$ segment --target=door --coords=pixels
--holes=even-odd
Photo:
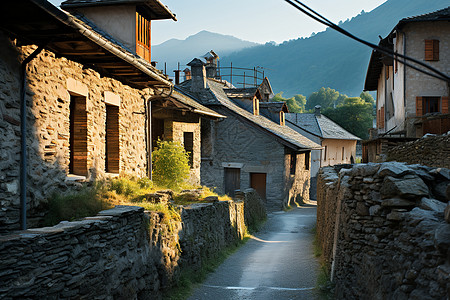
[[[240,169],[238,168],[225,168],[224,171],[224,176],[225,184],[224,182],[225,188],[225,194],[227,194],[232,197],[236,196],[235,195],[235,190],[241,189],[240,188]]]
[[[251,188],[255,189],[262,199],[265,200],[266,198],[266,173],[250,173],[250,184]]]

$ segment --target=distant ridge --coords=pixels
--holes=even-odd
[[[171,39],[158,45],[152,46],[152,60],[159,62],[157,66],[161,70],[164,66],[164,62],[167,62],[168,70],[167,68],[168,75],[172,75],[171,73],[177,65],[178,61],[183,67],[194,58],[202,55],[211,50],[213,50],[218,53],[220,57],[231,54],[233,52],[260,45],[259,44],[239,39],[230,35],[224,35],[207,31],[204,30],[188,37],[184,40],[176,39]]]
[[[357,96],[362,91],[371,49],[337,33],[330,28],[309,38],[288,41],[279,45],[267,44],[246,49],[221,57],[221,63],[226,66],[232,60],[233,65],[246,67],[261,66],[267,68],[266,74],[270,76],[270,81],[275,92],[283,91],[285,97],[300,93],[307,96],[321,87],[330,87],[350,96]],[[357,36],[377,44],[379,40],[378,35],[385,37],[402,18],[427,13],[450,6],[448,0],[389,0],[367,14],[363,12],[350,20],[339,25]]]

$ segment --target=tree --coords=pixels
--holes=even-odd
[[[308,110],[313,110],[315,106],[319,105],[324,109],[336,106],[336,102],[339,98],[341,94],[337,91],[328,87],[326,88],[322,87],[318,91],[311,94],[308,98],[305,108]]]
[[[301,113],[305,112],[306,97],[300,94],[295,95],[295,96],[288,99],[282,97],[283,92],[280,92],[275,95],[272,99],[272,101],[279,102],[285,102],[289,110],[289,112],[294,113]]]
[[[375,104],[375,101],[371,94],[367,92],[363,92],[360,94],[360,98],[364,100],[365,102],[370,103],[373,105]]]
[[[373,120],[372,109],[372,104],[366,101],[359,97],[351,97],[344,100],[342,104],[340,104],[335,108],[330,107],[323,112],[323,114],[341,126],[348,131],[357,136],[363,139],[368,139],[368,129],[372,127]]]

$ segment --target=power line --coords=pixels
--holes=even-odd
[[[418,60],[399,53],[394,51],[390,49],[384,48],[369,42],[357,37],[329,20],[318,13],[301,2],[297,0],[284,0],[294,7],[308,16],[324,25],[329,27],[337,31],[358,42],[370,47],[375,50],[385,55],[390,57],[399,62],[420,72],[444,81],[450,84],[450,77],[438,70]],[[407,62],[407,61],[411,61],[424,67],[433,72],[433,73],[426,70],[421,69]],[[397,59],[402,58],[403,60]],[[292,2],[295,1],[296,3]]]

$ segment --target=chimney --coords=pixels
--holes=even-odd
[[[315,113],[314,111],[315,116],[321,116],[321,107],[320,105],[316,105],[315,108]]]
[[[184,78],[185,76],[184,80],[187,81],[185,80],[190,80],[191,78],[191,70],[188,68],[186,68],[183,70],[184,74]]]
[[[204,58],[206,61],[206,74],[207,78],[217,78],[217,71],[219,56],[212,50],[203,55],[202,58]]]
[[[175,74],[175,85],[179,85],[180,83],[180,74],[181,70],[175,70],[173,71]]]
[[[194,58],[191,62],[187,64],[187,65],[191,67],[191,72],[192,76],[191,83],[191,91],[194,92],[198,92],[203,90],[206,89],[206,74],[205,65],[200,59],[196,58]]]

